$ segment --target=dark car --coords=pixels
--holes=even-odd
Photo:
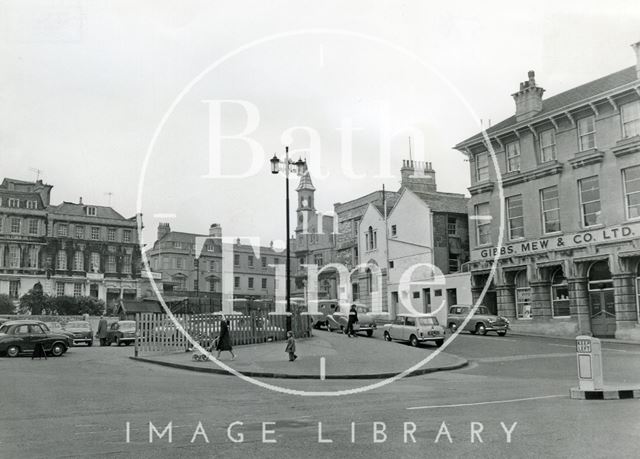
[[[112,323],[107,332],[106,342],[109,346],[114,343],[119,346],[122,344],[129,345],[135,341],[136,337],[136,322],[125,320]]]
[[[54,356],[60,356],[64,354],[71,345],[69,338],[64,334],[54,333],[48,330],[41,322],[24,320],[6,322],[0,326],[0,354],[6,355],[10,357],[16,357],[20,354],[32,354],[36,344],[41,342],[46,352]]]
[[[93,342],[93,331],[89,322],[85,321],[71,321],[66,324],[64,328],[67,333],[71,333],[74,345],[81,343],[87,344],[87,346],[92,346]]]
[[[486,335],[488,331],[495,332],[500,336],[505,336],[509,327],[509,321],[504,317],[491,314],[487,307],[480,305],[475,312],[470,318],[464,329],[473,334],[477,334]],[[469,305],[456,305],[451,307],[450,306],[447,322],[449,328],[453,333],[460,326],[469,314],[473,306]]]

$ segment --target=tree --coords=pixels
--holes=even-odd
[[[9,296],[5,294],[0,294],[0,314],[14,314],[15,312],[15,306],[13,302]]]
[[[21,313],[29,313],[33,315],[38,315],[49,312],[49,297],[43,294],[42,289],[36,288],[37,284],[33,289],[29,290],[26,294],[21,297],[19,301],[19,309]]]

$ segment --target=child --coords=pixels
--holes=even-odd
[[[288,352],[289,356],[289,361],[293,361],[298,358],[297,357],[296,353],[295,355],[296,346],[294,336],[292,331],[288,331],[287,334],[288,339],[287,340],[287,344],[284,352]]]

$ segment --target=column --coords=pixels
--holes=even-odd
[[[496,286],[497,303],[498,315],[505,317],[511,321],[515,320],[516,316],[515,293],[515,288],[514,284],[508,284],[504,285],[500,285]]]
[[[570,308],[571,316],[577,318],[579,334],[591,334],[590,307],[588,294],[587,281],[587,277],[580,277],[578,278],[567,278],[569,290]]]
[[[634,283],[636,277],[634,273],[621,273],[619,274],[613,274],[614,292],[615,301],[616,323],[617,328],[626,328],[634,325],[637,321],[637,315]]]
[[[549,319],[552,317],[551,292],[551,285],[550,281],[534,281],[529,284],[532,290],[532,317],[536,319]]]

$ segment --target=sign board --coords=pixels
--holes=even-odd
[[[607,242],[612,242],[626,240],[640,237],[640,222],[634,222],[628,224],[604,227],[573,233],[567,233],[551,237],[536,239],[528,239],[517,242],[506,243],[501,247],[488,247],[473,249],[471,253],[471,261],[480,260],[488,260],[492,259],[497,255],[500,257],[506,257],[518,255],[526,255],[586,246]]]
[[[591,340],[584,340],[578,339],[576,342],[576,349],[578,353],[591,353]]]

